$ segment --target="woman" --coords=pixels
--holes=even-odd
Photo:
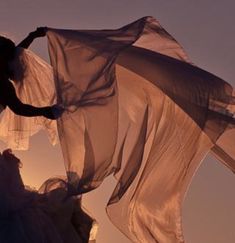
[[[12,83],[10,80],[12,73],[10,69],[10,64],[13,60],[16,52],[16,48],[15,44],[11,40],[4,37],[0,36],[0,112],[8,106],[14,113],[18,115],[30,117],[35,116],[43,116],[49,119],[55,119],[59,117],[62,113],[63,109],[55,105],[54,106],[40,107],[35,107],[31,105],[22,103],[17,97],[16,92]],[[42,34],[42,28],[36,31],[31,33],[28,38],[27,38],[18,45],[18,47],[22,47],[27,48],[33,38]]]
[[[11,150],[5,150],[0,156],[0,239],[0,243],[77,243],[94,242],[94,237],[92,238],[93,231],[95,230],[93,219],[81,209],[81,198],[72,196],[67,189],[67,183],[62,180],[50,180],[50,184],[54,189],[48,191],[48,187],[42,186],[39,193],[25,188],[19,172],[20,160],[12,154]],[[55,187],[57,183],[59,187]]]

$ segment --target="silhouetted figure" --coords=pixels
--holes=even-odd
[[[14,113],[18,115],[30,117],[35,116],[43,116],[49,119],[56,119],[62,114],[63,110],[59,107],[55,105],[54,106],[40,107],[35,107],[31,105],[22,103],[18,98],[16,94],[15,88],[10,80],[11,72],[9,67],[10,63],[13,59],[16,51],[16,47],[13,41],[7,38],[0,36],[0,112],[8,106]],[[29,36],[24,39],[18,46],[21,47],[26,48],[30,45],[34,38],[46,35],[44,30],[43,32],[43,28],[39,28],[35,31],[30,33]]]
[[[5,150],[0,156],[0,242],[3,243],[89,243],[95,243],[94,234],[97,230],[93,227],[94,221],[81,207],[81,197],[72,196],[68,191],[66,181],[59,179],[51,179],[45,182],[41,188],[40,193],[25,187],[21,178],[19,168],[21,164],[19,159],[12,154],[11,150]],[[95,230],[95,232],[90,232]]]

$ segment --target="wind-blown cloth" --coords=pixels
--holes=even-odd
[[[48,29],[47,34],[50,58],[54,74],[57,102],[65,107],[66,111],[57,122],[59,137],[67,170],[69,183],[73,185],[77,195],[97,188],[108,175],[113,174],[117,181],[117,185],[108,203],[107,212],[113,223],[133,242],[146,243],[156,242],[163,243],[184,243],[182,230],[181,211],[184,196],[195,172],[209,151],[233,171],[235,170],[234,129],[235,98],[232,86],[221,79],[193,65],[178,42],[163,29],[157,21],[151,17],[145,17],[116,30],[70,30]]]
[[[92,190],[101,184],[104,178],[113,173],[117,180],[117,185],[110,199],[107,211],[114,224],[134,242],[158,242],[163,243],[184,242],[181,221],[181,208],[185,193],[192,178],[200,163],[210,150],[231,169],[235,170],[235,150],[233,149],[235,100],[232,87],[221,79],[191,64],[186,54],[176,40],[165,31],[156,20],[149,16],[116,30],[66,30],[50,29],[47,33],[51,61],[54,71],[58,102],[64,105],[68,111],[58,121],[58,131],[70,182],[76,186],[78,194]]]

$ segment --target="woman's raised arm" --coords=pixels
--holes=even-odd
[[[40,27],[38,28],[34,31],[29,33],[27,37],[18,44],[17,47],[21,47],[27,49],[33,41],[36,38],[40,37],[44,37],[46,35],[47,27]]]

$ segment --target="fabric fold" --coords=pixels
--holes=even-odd
[[[217,142],[226,132],[234,130],[234,99],[232,86],[221,79],[193,65],[182,48],[172,36],[164,30],[156,20],[151,17],[145,17],[117,30],[58,30],[52,29],[48,30],[49,49],[51,61],[55,74],[59,101],[69,110],[58,120],[60,139],[65,159],[71,183],[77,188],[77,193],[87,192],[99,186],[106,177],[113,173],[118,182],[109,202],[107,211],[112,222],[127,236],[134,242],[184,242],[181,219],[181,210],[184,197],[192,178],[203,159],[211,149],[231,169],[233,161],[220,146]],[[70,83],[65,87],[71,87],[71,91],[63,91],[63,84]],[[70,106],[74,106],[78,109],[70,113]],[[80,93],[76,92],[72,85],[79,87]]]
[[[145,17],[116,30],[74,30],[48,29],[47,35],[50,58],[54,74],[56,101],[67,109],[57,121],[58,132],[67,172],[69,185],[73,187],[73,193],[77,195],[88,192],[98,187],[107,176],[113,174],[118,181],[107,207],[107,212],[112,222],[133,242],[183,243],[184,239],[182,230],[181,211],[185,194],[196,171],[206,155],[210,152],[233,171],[235,158],[234,148],[235,102],[233,86],[212,74],[201,69],[192,64],[184,50],[176,40],[162,28],[158,21],[151,17]]]

